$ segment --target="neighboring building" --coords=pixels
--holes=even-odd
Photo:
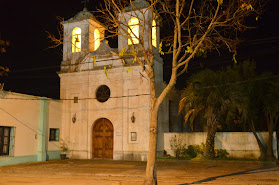
[[[3,91],[0,91],[0,166],[28,162],[39,161],[43,161],[60,157],[60,150],[59,135],[61,131],[62,113],[62,102],[53,100],[43,97],[38,97],[22,94]]]

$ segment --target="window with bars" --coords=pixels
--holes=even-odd
[[[10,147],[10,143],[11,131],[11,127],[8,127],[0,126],[0,156],[7,155],[9,155]]]
[[[59,141],[59,129],[57,128],[50,128],[49,142],[50,141]]]

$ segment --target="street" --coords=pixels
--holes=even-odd
[[[45,162],[31,163],[0,167],[0,185],[10,185],[25,184],[36,185],[40,184],[47,185],[64,185],[79,184],[84,185],[88,184],[101,185],[135,185],[142,184],[144,178],[145,166],[145,162],[133,161],[94,160],[53,160]],[[158,185],[184,185],[199,184],[222,185],[279,185],[279,169],[274,162],[240,161],[194,161],[172,160],[158,160],[157,166],[158,174]]]

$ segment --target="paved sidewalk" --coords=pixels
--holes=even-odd
[[[89,185],[137,185],[142,184],[144,176],[146,162],[126,161],[100,160],[54,160],[45,162],[31,163],[9,166],[0,167],[0,185],[15,185],[19,184],[32,185],[76,185],[80,184]],[[190,161],[168,160],[159,160],[157,164],[158,174],[158,185],[184,185],[199,184],[222,185],[279,185],[279,168],[273,163],[267,163],[252,161]]]

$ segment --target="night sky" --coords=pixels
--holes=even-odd
[[[59,23],[57,16],[63,17],[67,20],[75,15],[84,8],[80,0],[61,0],[35,1],[31,0],[19,1],[8,1],[0,0],[0,25],[1,39],[10,41],[11,46],[7,48],[7,53],[0,53],[0,65],[10,67],[9,75],[1,78],[1,83],[5,83],[4,90],[53,98],[59,98],[59,78],[56,72],[59,71],[62,58],[62,47],[51,49],[47,48],[52,45],[47,39],[46,31],[56,34]],[[267,5],[264,13],[258,21],[257,29],[249,31],[242,35],[243,42],[238,51],[237,60],[241,61],[247,59],[256,60],[258,71],[271,71],[275,73],[279,73],[279,15],[278,11],[279,5],[279,0],[271,0]],[[189,67],[189,72],[177,82],[179,86],[183,87],[186,77],[206,67],[216,69],[221,66],[233,64],[232,58],[231,54],[226,53],[220,56],[210,56],[204,60],[199,61],[195,60]],[[91,0],[88,6],[89,11],[95,10],[98,0]],[[165,75],[163,79],[168,80],[170,68],[166,63],[164,70]]]

